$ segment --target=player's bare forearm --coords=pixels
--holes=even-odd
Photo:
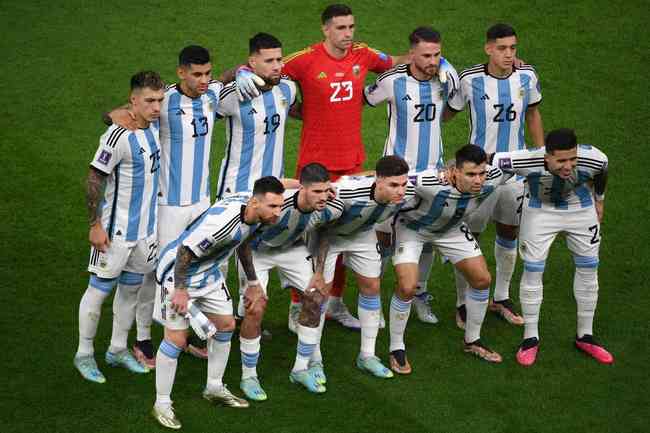
[[[226,70],[222,72],[220,76],[219,75],[218,80],[224,84],[230,83],[231,82],[235,80],[236,76],[237,69],[243,65],[241,64]]]
[[[289,116],[296,119],[302,120],[302,103],[297,101],[290,107],[289,112]]]
[[[442,118],[443,122],[447,122],[451,120],[455,117],[458,112],[453,110],[448,107],[445,107],[443,111],[443,116]]]
[[[250,242],[253,238],[249,238],[249,239],[242,243],[237,249],[237,255],[239,259],[241,265],[249,282],[258,280],[253,263],[252,254],[252,250]]]
[[[296,189],[300,188],[301,184],[300,184],[299,180],[291,178],[281,178],[280,180],[283,185],[285,189]]]
[[[175,289],[179,290],[185,289],[185,285],[187,278],[189,268],[192,260],[195,256],[194,254],[188,247],[181,245],[177,252],[175,263],[174,271],[175,285]]]
[[[408,53],[403,55],[391,56],[391,58],[393,63],[393,67],[399,64],[410,64],[411,60],[409,55]]]
[[[88,214],[89,225],[92,226],[98,221],[101,216],[99,208],[99,204],[103,195],[106,184],[107,176],[103,173],[93,167],[90,167],[87,179],[87,185],[86,198]]]
[[[312,246],[313,250],[311,253],[314,260],[314,269],[315,273],[323,274],[324,270],[325,262],[329,248],[329,240],[327,234],[326,228],[322,228],[314,232],[315,240]]]
[[[543,125],[542,121],[541,114],[536,106],[528,109],[526,113],[526,126],[530,136],[536,148],[537,147],[544,147],[544,134]]]
[[[596,195],[596,199],[603,202],[607,184],[608,173],[606,168],[603,172],[595,176],[593,182],[594,191]]]

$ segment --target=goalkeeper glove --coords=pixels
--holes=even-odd
[[[238,96],[240,101],[250,100],[260,95],[259,87],[266,85],[264,79],[255,74],[249,66],[242,66],[237,69],[236,76],[236,87]]]

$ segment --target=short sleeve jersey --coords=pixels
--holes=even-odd
[[[289,108],[296,100],[296,86],[294,82],[286,79],[281,79],[280,83],[251,100],[240,102],[237,94],[235,81],[224,87],[220,94],[220,100],[217,112],[218,117],[226,118],[226,148],[220,171],[217,197],[222,197],[227,194],[253,190],[254,180],[266,176],[283,177],[284,159],[284,134]]]
[[[286,57],[284,63],[283,73],[299,83],[302,93],[302,112],[303,124],[298,162],[299,168],[311,162],[319,162],[332,171],[339,171],[349,169],[359,165],[366,159],[361,134],[361,124],[363,105],[363,90],[366,76],[368,72],[382,73],[392,67],[392,58],[361,43],[354,43],[343,59],[337,59],[328,54],[322,42]]]
[[[470,133],[469,142],[482,147],[489,153],[525,149],[525,116],[528,108],[539,104],[542,99],[539,81],[534,68],[530,65],[524,65],[520,68],[514,68],[513,72],[507,77],[499,78],[490,75],[487,64],[480,64],[462,71],[460,75],[460,99],[454,99],[450,101],[449,106],[453,111],[460,111],[468,104],[470,112]]]
[[[410,178],[415,187],[416,205],[410,208],[406,208],[399,216],[399,220],[412,230],[425,233],[444,233],[460,225],[464,217],[475,211],[484,200],[501,184],[505,183],[512,175],[505,175],[500,169],[488,166],[485,184],[479,193],[462,193],[451,183],[438,177],[437,170],[426,170]]]
[[[539,208],[561,210],[573,210],[593,206],[593,198],[592,183],[595,177],[604,174],[608,168],[608,159],[606,155],[594,146],[582,144],[577,149],[577,165],[572,176],[567,180],[548,172],[544,158],[545,148],[498,153],[494,155],[493,163],[505,171],[526,177],[526,198],[524,204],[531,208]]]
[[[99,146],[90,165],[108,176],[107,183],[101,205],[101,224],[111,239],[119,238],[128,242],[140,240],[156,233],[157,202],[160,161],[159,129],[158,122],[153,122],[147,128],[130,131],[116,125],[110,126],[100,139]]]
[[[161,109],[160,126],[161,157],[160,204],[175,206],[184,206],[194,204],[210,196],[210,159],[212,132],[222,84],[218,81],[210,81],[207,92],[195,98],[188,97],[181,91],[180,84],[174,84],[167,88]]]
[[[455,83],[458,83],[458,76],[453,66],[449,65],[449,81],[442,84],[436,75],[432,80],[420,81],[413,76],[408,65],[400,65],[378,76],[376,82],[365,89],[364,96],[369,105],[374,106],[387,100],[388,120],[388,134],[384,149],[384,155],[396,155],[405,159],[412,171],[421,171],[431,168],[439,168],[443,167],[442,116],[445,106],[450,99],[459,98]]]

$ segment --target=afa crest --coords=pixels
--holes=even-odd
[[[356,64],[352,66],[352,71],[355,76],[359,76],[361,70],[360,65]]]

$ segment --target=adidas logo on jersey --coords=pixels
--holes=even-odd
[[[487,100],[489,100],[490,99],[488,95],[486,94],[484,94],[480,99],[484,101]]]
[[[176,115],[184,115],[185,113],[183,109],[179,109],[176,111]]]
[[[140,155],[147,152],[146,151],[144,148],[140,147],[139,152]]]
[[[410,97],[411,96],[407,94],[400,100],[405,101],[410,101],[413,99]]]
[[[257,114],[257,112],[254,108],[250,108],[252,109],[247,113],[250,115]]]

